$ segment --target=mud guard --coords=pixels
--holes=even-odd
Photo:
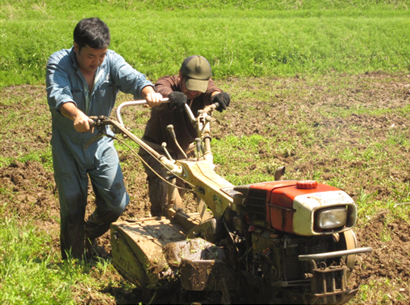
[[[168,219],[147,218],[133,222],[118,222],[111,224],[112,261],[114,266],[122,276],[142,289],[156,287],[167,272],[169,273],[169,267],[163,253],[163,249],[166,244],[177,241],[184,240],[185,236],[181,227],[173,223]]]

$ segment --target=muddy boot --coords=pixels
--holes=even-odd
[[[167,209],[166,205],[158,204],[159,203],[155,204],[156,205],[151,204],[150,212],[152,217],[154,217],[160,219],[161,217],[166,215],[166,211]]]
[[[151,207],[150,214],[151,217],[160,217],[162,213],[162,210],[159,208]]]

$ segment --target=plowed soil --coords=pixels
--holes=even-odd
[[[261,150],[259,157],[263,159],[274,158],[276,163],[285,165],[287,170],[286,178],[307,177],[319,167],[322,171],[322,179],[327,182],[337,178],[343,181],[344,190],[356,200],[362,195],[358,190],[365,190],[367,194],[374,194],[366,201],[372,213],[361,213],[355,231],[360,246],[373,247],[373,253],[357,256],[356,268],[351,278],[352,284],[364,286],[366,293],[350,302],[357,304],[407,304],[410,297],[410,236],[407,204],[393,206],[401,201],[393,195],[408,187],[410,176],[408,164],[410,157],[409,147],[405,144],[408,138],[402,140],[404,144],[384,148],[384,158],[373,158],[368,161],[328,158],[323,153],[323,147],[333,144],[338,149],[355,148],[362,151],[373,143],[371,139],[386,139],[391,128],[408,129],[410,125],[410,117],[405,114],[405,106],[409,104],[410,90],[409,86],[410,78],[405,75],[392,76],[379,73],[357,76],[340,76],[339,82],[330,77],[310,82],[298,77],[283,79],[229,79],[216,83],[232,94],[232,104],[225,113],[215,115],[213,123],[214,136],[221,139],[227,134],[239,136],[257,134],[266,137],[277,137],[279,142],[297,138],[301,135],[296,130],[286,129],[288,125],[303,121],[314,127],[315,137],[336,133],[338,137],[325,137],[309,146],[296,142],[292,149],[273,156]],[[44,86],[20,86],[0,89],[0,112],[4,121],[2,126],[10,126],[0,131],[1,143],[1,156],[8,159],[0,169],[0,204],[5,208],[2,217],[13,214],[36,225],[47,234],[52,236],[52,243],[46,246],[53,251],[59,251],[59,205],[48,151],[51,136],[49,115]],[[121,219],[144,217],[148,212],[149,204],[144,172],[137,158],[125,150],[119,152],[131,202]],[[116,303],[132,303],[136,300],[131,292],[122,291],[119,285],[106,288],[105,294],[115,296]],[[100,257],[110,258],[110,245],[109,234],[105,233],[98,241]],[[404,163],[401,171],[397,167],[387,168],[384,163],[394,154]],[[322,111],[329,113],[334,109],[347,111],[344,116],[329,118]],[[94,299],[91,291],[89,303],[96,304],[110,302],[108,298],[104,300]],[[143,129],[147,114],[132,127]],[[380,184],[380,174],[397,183]],[[88,214],[93,210],[93,195],[90,189]],[[34,160],[23,156],[35,152],[42,156]],[[117,274],[109,274],[114,282],[120,283],[121,277]],[[390,202],[390,205],[374,207],[375,202]],[[352,177],[348,175],[359,168],[362,174]],[[271,124],[283,127],[281,132],[270,128]],[[310,163],[306,155],[316,156]],[[237,174],[246,175],[251,168]],[[404,109],[400,116],[396,109]],[[120,96],[123,101],[128,96]],[[340,171],[329,170],[336,168]]]

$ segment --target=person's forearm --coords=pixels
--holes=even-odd
[[[61,105],[60,109],[60,113],[73,121],[81,114],[83,114],[76,106],[75,104],[71,102],[68,102]]]
[[[90,122],[92,122],[89,117],[76,107],[74,103],[68,102],[63,104],[60,108],[60,110],[61,114],[70,119],[75,123],[73,123],[74,129],[78,132],[89,132],[87,131],[93,132],[94,128],[90,128]]]
[[[152,86],[147,86],[143,88],[141,92],[141,94],[144,100],[145,99],[146,99],[148,94],[150,93],[154,93],[156,92]]]

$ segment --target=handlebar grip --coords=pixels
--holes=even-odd
[[[90,129],[91,128],[93,128],[97,126],[98,116],[90,116],[88,121]]]

